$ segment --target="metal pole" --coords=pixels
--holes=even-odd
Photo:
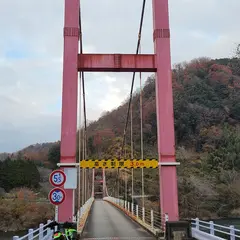
[[[78,211],[80,211],[81,203],[81,192],[80,194],[81,186],[81,173],[80,175],[81,170],[80,166],[81,156],[81,73],[80,71],[80,75],[79,92],[79,140],[78,144],[79,152],[79,161],[78,174],[79,172],[78,177]]]
[[[55,221],[58,222],[58,206],[56,204],[55,209]]]
[[[103,197],[105,197],[105,173],[104,169],[102,169],[102,173],[103,185],[103,191],[102,189],[103,193]]]
[[[58,207],[56,204],[55,209],[55,221],[58,222]],[[56,232],[58,227],[56,226],[55,226],[55,230]]]
[[[94,194],[95,188],[95,169],[92,169],[92,197],[94,197],[95,193]]]
[[[74,219],[75,211],[75,192],[76,192],[74,188],[73,191],[73,201],[72,214],[72,219]]]
[[[82,194],[82,206],[83,206],[85,202],[84,199],[84,191],[85,193],[84,188],[84,182],[85,176],[84,178],[85,173],[85,169],[83,167],[82,172],[82,192],[81,190]],[[83,133],[83,137],[82,146],[83,144],[82,150],[83,148],[82,153],[82,159],[85,160],[85,156],[84,153],[85,155],[84,146],[84,129],[83,131],[82,135]]]
[[[141,159],[143,159],[143,120],[142,105],[142,87],[141,72],[140,73],[140,111],[141,127]],[[142,206],[144,207],[145,204],[144,199],[144,170],[142,167]],[[140,51],[141,53],[141,50]]]
[[[131,104],[131,159],[133,159],[133,123],[132,108],[132,102]],[[133,202],[133,193],[134,195],[133,191],[134,181],[133,183],[134,177],[133,178],[134,171],[132,167],[131,174],[132,188],[131,195],[132,193],[132,204]]]
[[[128,186],[127,177],[126,171],[124,175],[125,175],[125,199],[127,202],[127,190]],[[125,147],[124,156],[126,160],[126,149]]]
[[[118,168],[119,173],[117,181],[117,197],[119,200],[119,192],[120,188],[119,188],[120,174],[120,170]]]
[[[125,172],[125,199],[127,202],[127,174]]]
[[[84,186],[84,198],[86,203],[87,200],[87,169],[85,169],[85,173]],[[85,154],[84,155],[86,160],[86,130],[84,133],[84,144],[85,142],[84,146],[84,150]]]

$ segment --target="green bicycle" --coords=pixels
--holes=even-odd
[[[56,225],[58,229],[58,230],[53,232],[52,240],[77,240],[78,238],[77,234],[77,230],[74,228],[74,224],[72,223],[66,222],[62,224],[62,223],[53,222],[48,225],[51,229],[55,229]]]

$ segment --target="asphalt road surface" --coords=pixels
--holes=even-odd
[[[145,230],[138,224],[133,221],[129,218],[125,216],[123,212],[111,205],[111,204],[101,200],[95,200],[91,211],[87,221],[85,229],[82,236],[82,239],[103,240],[112,240],[110,239],[119,240],[126,240],[130,239],[135,240],[151,240],[156,239],[149,233]]]

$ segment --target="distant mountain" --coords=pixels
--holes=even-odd
[[[34,153],[38,152],[36,153],[43,152],[48,152],[51,147],[57,143],[59,142],[48,142],[46,143],[38,143],[31,145],[27,146],[29,147],[24,148],[16,153],[19,153],[20,152],[24,154],[27,153]]]
[[[48,164],[48,153],[50,148],[59,143],[60,142],[48,142],[46,143],[38,143],[31,145],[28,146],[24,148],[23,149],[13,153],[0,153],[0,161],[4,161],[7,157],[14,158],[19,155],[23,156],[24,158],[32,160],[41,165],[44,164]]]

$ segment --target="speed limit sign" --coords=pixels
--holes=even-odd
[[[49,199],[52,204],[57,205],[62,204],[65,199],[65,194],[64,190],[63,190],[60,188],[55,188],[51,190],[49,194]]]
[[[64,172],[60,170],[57,170],[53,171],[50,175],[50,182],[53,186],[58,187],[62,186],[66,181],[66,176]]]

